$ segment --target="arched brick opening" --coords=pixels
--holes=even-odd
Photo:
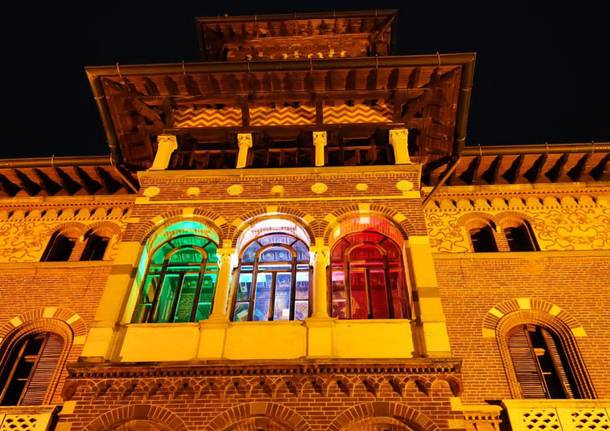
[[[269,431],[311,431],[311,428],[304,418],[295,411],[287,407],[280,404],[269,402],[256,402],[234,406],[212,419],[204,429],[206,431],[244,431],[257,430],[251,426],[266,425],[269,427]]]
[[[414,431],[439,431],[438,427],[432,420],[422,413],[412,408],[400,403],[392,402],[383,402],[379,401],[359,404],[354,406],[340,414],[330,425],[327,429],[329,431],[349,431],[364,430],[369,431],[386,430],[388,426],[393,427],[388,429],[395,431],[413,430]]]
[[[182,420],[175,414],[171,411],[163,407],[144,404],[135,404],[111,410],[105,413],[91,422],[83,428],[83,431],[114,431],[116,430],[125,431],[188,431],[188,429]]]

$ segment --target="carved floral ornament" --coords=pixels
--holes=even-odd
[[[501,230],[507,222],[518,218],[528,221],[533,231],[541,250],[595,250],[610,249],[610,207],[604,198],[594,198],[586,195],[575,198],[569,195],[558,198],[553,196],[539,197],[479,198],[439,199],[426,209],[426,218],[432,249],[438,252],[470,252],[470,240],[468,234],[467,221],[478,214],[482,218],[492,221]]]

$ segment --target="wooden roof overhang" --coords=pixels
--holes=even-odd
[[[196,20],[199,43],[203,59],[215,61],[230,60],[255,60],[288,57],[307,58],[307,55],[331,55],[352,57],[366,55],[377,55],[382,56],[391,54],[398,12],[394,9],[388,10],[374,10],[260,15],[236,16],[199,17]]]
[[[327,127],[342,127],[341,121],[326,125],[323,114],[324,106],[336,104],[381,103],[392,108],[388,119],[382,123],[355,124],[347,118],[343,126],[373,133],[376,127],[392,125],[412,129],[418,155],[424,160],[439,158],[455,152],[464,144],[474,69],[475,53],[298,61],[220,62],[92,67],[86,69],[102,119],[111,151],[128,166],[139,169],[149,167],[154,157],[157,135],[164,133],[190,134],[200,141],[214,141],[235,133],[263,130],[267,133],[297,133],[305,128],[323,130]],[[260,127],[249,123],[251,109],[266,104],[306,104],[315,110],[315,119],[310,125],[280,125]],[[172,117],[177,110],[207,107],[237,108],[238,124],[219,127],[176,128]]]
[[[584,144],[558,144],[468,147],[463,149],[459,156],[447,156],[424,164],[422,175],[422,183],[427,186],[436,186],[444,179],[445,185],[470,185],[573,182],[610,181],[610,143],[586,143]]]
[[[64,196],[69,195],[112,195],[136,193],[138,186],[137,180],[127,171],[113,164],[109,156],[90,156],[86,157],[61,157],[10,159],[0,159],[0,197]]]

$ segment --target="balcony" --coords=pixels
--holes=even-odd
[[[0,406],[0,430],[5,431],[45,431],[50,430],[57,408],[56,406]]]
[[[507,411],[512,431],[606,431],[610,429],[610,400],[548,400],[533,399],[529,400],[503,400],[503,405]]]

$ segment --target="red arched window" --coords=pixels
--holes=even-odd
[[[376,319],[409,318],[408,299],[403,264],[400,249],[392,239],[378,232],[368,230],[347,235],[337,241],[331,251],[331,307],[333,317],[345,319]]]

